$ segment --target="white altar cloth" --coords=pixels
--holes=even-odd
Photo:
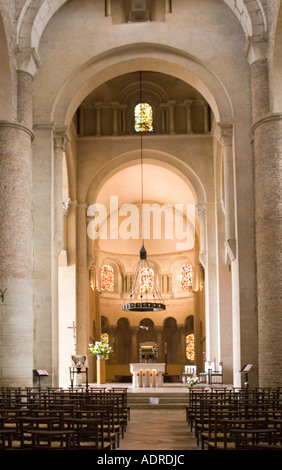
[[[162,387],[163,383],[163,375],[165,371],[165,363],[131,363],[130,366],[130,371],[132,375],[132,384],[133,388],[146,387]]]

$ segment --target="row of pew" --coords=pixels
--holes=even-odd
[[[127,403],[127,388],[111,388],[113,389],[99,388],[80,389],[42,388],[0,387],[0,450],[114,450],[118,448],[125,434],[130,415],[130,409]]]
[[[194,388],[189,395],[189,402],[186,408],[186,419],[191,431],[195,433],[198,445],[204,450],[282,450],[282,389],[278,388],[228,388],[200,389]]]

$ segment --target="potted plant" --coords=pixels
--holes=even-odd
[[[92,356],[96,356],[98,360],[104,359],[108,359],[109,355],[112,353],[112,349],[109,345],[108,343],[102,342],[97,342],[97,340],[93,346],[93,344],[89,344],[89,349],[91,357]]]
[[[194,385],[199,383],[200,382],[198,377],[194,374],[193,375],[193,376],[188,378],[187,382],[190,387],[190,389],[192,389]]]

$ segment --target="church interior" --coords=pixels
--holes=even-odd
[[[209,398],[245,400],[260,401],[276,410],[264,446],[282,448],[281,415],[282,373],[281,247],[282,97],[282,0],[0,0],[0,362],[0,417],[7,417],[3,409],[22,396],[27,402],[41,399],[47,409],[56,394],[68,396],[70,392],[95,398],[95,426],[106,424],[102,395],[119,402],[123,409],[117,430],[106,441],[112,451],[118,448],[127,433],[131,415],[138,406],[131,396],[146,399],[155,412],[163,395],[175,394],[199,445],[215,448],[198,423],[195,410],[198,390],[201,403]],[[56,433],[56,443],[72,448],[74,418]],[[0,449],[12,448],[14,435],[0,425]],[[22,448],[23,423],[23,416],[17,422],[17,445]],[[30,430],[29,441],[35,449],[35,429]],[[94,450],[102,447],[96,431],[97,442],[90,442]]]

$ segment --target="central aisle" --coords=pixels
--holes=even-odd
[[[194,433],[191,433],[186,421],[185,410],[161,409],[131,409],[130,414],[130,420],[128,424],[124,439],[121,440],[118,450],[122,451],[127,450],[172,450],[176,451],[185,450],[202,450],[197,445]]]

